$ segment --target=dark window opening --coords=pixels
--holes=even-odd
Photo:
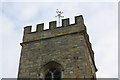
[[[53,68],[49,69],[50,70],[46,73],[45,77],[45,80],[61,80],[61,72],[55,68]]]

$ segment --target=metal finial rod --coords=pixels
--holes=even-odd
[[[63,12],[57,9],[56,14],[57,12],[57,16],[54,17],[58,17],[58,26],[60,26],[60,18],[65,16],[61,16],[61,15]]]

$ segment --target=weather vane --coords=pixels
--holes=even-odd
[[[60,15],[63,13],[63,12],[57,9],[56,14],[57,12],[57,16],[54,17],[58,17],[58,26],[60,26],[60,18],[65,17]]]

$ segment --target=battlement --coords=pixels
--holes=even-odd
[[[49,29],[45,30],[44,29],[44,23],[38,24],[37,25],[36,31],[35,32],[31,32],[32,26],[28,26],[24,27],[24,31],[23,42],[27,42],[37,40],[48,38],[57,37],[55,36],[60,36],[72,33],[86,31],[86,28],[84,24],[83,16],[81,15],[79,16],[75,16],[75,23],[74,24],[70,24],[69,18],[63,19],[62,20],[62,26],[61,27],[57,27],[57,21],[53,21],[49,22]]]

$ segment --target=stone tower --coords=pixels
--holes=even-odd
[[[92,49],[91,44],[89,41],[89,37],[86,30],[86,26],[84,25],[84,21],[82,15],[75,17],[75,22],[74,24],[70,24],[69,22],[69,18],[63,19],[62,20],[62,26],[60,27],[56,27],[56,21],[49,22],[49,29],[45,30],[44,29],[44,24],[37,24],[37,27],[35,32],[31,32],[31,27],[33,26],[27,26],[24,28],[24,32],[23,41],[21,44],[22,48],[21,53],[19,70],[18,74],[18,78],[41,78],[44,80],[51,80],[51,78],[53,78],[59,80],[62,78],[92,78],[94,80],[93,78],[97,78],[96,77],[96,72],[97,70],[94,61],[94,53]]]

